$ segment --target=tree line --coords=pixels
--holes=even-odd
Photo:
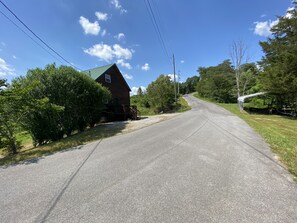
[[[70,67],[64,66],[56,67],[56,64],[50,64],[43,69],[37,68],[28,71],[26,76],[14,79],[11,84],[7,84],[4,79],[0,81],[0,148],[7,147],[11,153],[16,154],[21,144],[17,141],[16,134],[21,131],[26,131],[31,135],[34,145],[40,145],[63,138],[65,135],[69,136],[75,131],[84,131],[86,127],[95,125],[100,119],[105,107],[104,102],[110,99],[111,96],[109,91],[93,80],[88,75],[79,72]]]
[[[232,60],[226,60],[216,66],[208,67],[199,67],[198,70],[200,77],[196,90],[202,96],[219,102],[230,103],[236,102],[238,97],[244,95],[261,91],[267,92],[266,98],[270,100],[269,105],[277,109],[281,109],[287,107],[297,112],[297,22],[296,3],[294,3],[295,8],[288,12],[289,15],[278,17],[278,23],[271,29],[272,35],[265,41],[259,43],[264,53],[262,60],[257,63],[247,63],[245,59],[247,49],[243,43],[239,41],[232,44],[230,56]]]

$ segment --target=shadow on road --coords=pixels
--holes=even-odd
[[[72,150],[82,149],[83,147],[82,145],[105,138],[110,137],[116,135],[120,133],[126,128],[127,122],[123,121],[124,122],[112,122],[108,123],[100,124],[83,132],[81,132],[74,134],[69,137],[53,142],[38,147],[21,150],[18,154],[14,155],[8,155],[0,159],[0,163],[1,167],[0,168],[6,168],[10,166],[23,164],[22,165],[36,164],[42,159],[44,159],[44,156],[52,155],[53,153],[60,152],[66,152]]]

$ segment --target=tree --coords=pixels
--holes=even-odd
[[[139,96],[143,96],[144,93],[143,92],[141,87],[139,87],[137,91],[137,95]]]
[[[15,89],[25,89],[33,83],[35,83],[28,97],[31,101],[35,101],[35,105],[27,106],[27,110],[30,111],[23,119],[23,127],[31,134],[35,144],[42,144],[62,138],[64,134],[69,136],[75,130],[83,131],[88,125],[92,127],[100,118],[105,107],[104,101],[108,100],[111,97],[109,91],[93,80],[88,75],[79,72],[70,67],[64,66],[57,67],[53,64],[47,66],[43,69],[38,68],[28,71],[26,77],[21,77],[13,81],[12,86]]]
[[[245,64],[247,61],[247,46],[241,41],[234,41],[231,46],[230,53],[231,60],[235,71],[234,73],[236,82],[236,87],[237,97],[240,97],[241,95],[242,89],[241,89],[242,75],[242,66],[245,59]]]
[[[7,86],[8,88],[0,91],[0,141],[1,147],[6,147],[11,154],[16,154],[20,146],[20,142],[16,138],[16,134],[20,128],[20,123],[22,119],[27,113],[25,108],[27,104],[31,102],[28,98],[28,93],[30,90],[29,88],[23,89],[13,89],[2,81],[1,86]]]
[[[7,87],[6,80],[4,79],[0,79],[0,94],[2,90],[3,92],[3,87]]]
[[[170,80],[170,77],[166,75],[160,75],[155,81],[148,85],[147,92],[148,98],[150,102],[150,103],[155,109],[158,112],[164,111],[164,112],[168,111],[172,109],[175,99],[174,88],[173,84]]]
[[[258,68],[257,67],[254,63],[246,63],[241,66],[241,70],[240,87],[240,95],[243,96],[248,93],[250,89],[256,85],[256,80],[258,76],[259,72]]]
[[[196,87],[199,80],[199,77],[197,76],[192,76],[194,77],[190,77],[186,79],[186,81],[180,84],[180,93],[183,94],[188,94],[196,91]]]
[[[234,92],[235,88],[234,71],[229,60],[225,60],[220,65],[204,68],[206,67],[199,67],[198,71],[200,75],[200,79],[197,85],[197,91],[200,95],[204,97],[209,98],[218,102],[230,103],[236,101]]]
[[[260,79],[264,91],[266,91],[275,96],[277,104],[277,107],[289,106],[297,111],[297,16],[296,7],[297,3],[295,2],[295,7],[285,16],[278,17],[279,21],[271,30],[272,32],[272,37],[265,42],[259,42],[265,54],[260,64],[263,69]]]

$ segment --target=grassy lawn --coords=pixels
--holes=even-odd
[[[272,151],[279,156],[281,161],[285,164],[289,171],[291,173],[295,176],[295,180],[297,183],[297,119],[283,116],[275,115],[268,115],[250,114],[244,111],[242,112],[239,111],[237,104],[230,104],[214,103],[230,111],[240,117],[259,133],[271,146]],[[197,95],[193,95],[203,100],[205,100]]]

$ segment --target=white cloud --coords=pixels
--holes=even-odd
[[[259,17],[263,18],[267,16],[266,14],[263,14]]]
[[[146,63],[140,68],[145,71],[151,70],[150,69],[150,67],[148,63]]]
[[[131,59],[132,57],[133,50],[131,50],[127,48],[122,48],[120,45],[116,44],[112,45],[114,46],[110,46],[106,44],[100,43],[102,44],[96,44],[91,47],[92,48],[86,49],[85,48],[84,52],[92,56],[95,56],[102,60],[107,61],[107,62],[113,59],[113,58],[124,59]]]
[[[18,58],[14,55],[12,55],[13,59],[17,59]]]
[[[174,81],[174,74],[167,74],[167,76],[169,76],[171,81]],[[178,80],[178,76],[179,75],[175,74],[175,79],[177,83]]]
[[[122,59],[118,59],[116,63],[122,66],[123,67],[127,68],[128,69],[132,69],[132,65],[131,67],[130,63],[126,62]]]
[[[105,36],[107,32],[105,28],[101,33],[101,36],[104,37]]]
[[[127,10],[123,8],[119,1],[120,0],[110,0],[110,2],[116,9],[120,11],[121,14],[126,13],[127,13]]]
[[[113,50],[111,46],[104,44],[97,44],[88,49],[85,49],[84,52],[92,56],[94,56],[106,61],[110,61],[114,57],[113,52]]]
[[[114,51],[114,55],[118,58],[129,59],[133,58],[132,57],[133,50],[129,50],[128,48],[123,48],[119,45],[118,44],[114,44],[113,47]]]
[[[99,12],[95,12],[95,14],[99,21],[106,21],[108,18],[108,14],[106,13]]]
[[[182,64],[186,62],[183,60],[180,61],[181,65]]]
[[[130,96],[137,95],[137,90],[138,92],[139,87],[133,87],[131,89]],[[146,91],[146,87],[142,86],[140,86],[140,87],[142,90],[144,94]]]
[[[100,27],[98,21],[96,21],[93,23],[91,22],[86,18],[82,16],[80,16],[79,22],[82,27],[84,30],[85,34],[98,35],[100,31],[101,28]]]
[[[271,35],[272,34],[271,29],[271,28],[277,24],[278,24],[279,20],[278,19],[274,21],[255,22],[254,24],[256,24],[254,31],[254,34],[261,36],[267,37]]]
[[[132,75],[124,74],[123,75],[124,77],[129,80],[133,79],[133,76]]]
[[[272,34],[271,29],[274,26],[278,24],[279,20],[277,19],[273,21],[270,21],[272,20],[266,21],[258,22],[260,21],[254,22],[255,26],[254,30],[254,34],[261,36],[267,37],[271,35]],[[288,8],[285,15],[283,16],[286,18],[292,18],[292,14],[291,11],[294,10],[294,7],[289,7],[291,8]],[[260,16],[262,18],[267,16],[264,14]]]
[[[119,41],[125,38],[125,34],[123,33],[118,33],[118,34],[114,36],[118,41]]]
[[[292,7],[289,7],[291,8],[288,8],[285,16],[283,17],[288,18],[289,18],[289,19],[293,17],[291,16],[293,16],[291,12],[296,8]]]
[[[0,77],[7,76],[9,75],[14,76],[15,74],[15,70],[9,65],[8,65],[4,59],[0,58]]]

